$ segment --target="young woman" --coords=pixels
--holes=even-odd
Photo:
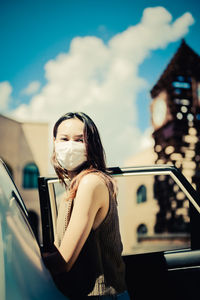
[[[116,188],[114,183],[106,168],[104,151],[97,128],[91,118],[85,114],[80,112],[68,113],[61,117],[56,123],[53,130],[54,140],[54,150],[52,159],[55,170],[62,183],[66,186],[67,194],[67,198],[60,204],[57,223],[57,238],[55,242],[55,252],[43,258],[45,263],[51,272],[55,282],[60,290],[71,299],[76,299],[80,300],[87,299],[129,299],[125,279],[125,268],[123,260],[121,256],[122,248],[119,226],[116,197]]]

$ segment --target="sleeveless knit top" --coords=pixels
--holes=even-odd
[[[94,230],[92,229],[78,257],[71,270],[66,274],[62,276],[62,274],[56,278],[56,281],[63,293],[71,299],[78,299],[80,300],[85,296],[109,295],[121,293],[126,290],[125,277],[125,266],[121,255],[123,250],[120,233],[116,198],[113,197],[113,191],[109,183],[108,190],[109,188],[109,209],[105,218],[98,228]],[[57,233],[57,244],[59,246],[67,226],[65,222],[68,222],[64,216],[71,211],[73,203],[69,203],[63,200],[63,203],[60,204],[57,223],[57,229],[60,229]]]

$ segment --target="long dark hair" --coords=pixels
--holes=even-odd
[[[94,122],[89,116],[82,112],[68,112],[59,118],[55,124],[53,130],[53,135],[56,140],[58,128],[61,123],[66,120],[76,118],[84,123],[84,141],[86,146],[87,160],[86,164],[83,165],[81,170],[89,169],[103,172],[108,173],[106,166],[106,160],[105,153],[98,130]],[[54,149],[52,157],[52,162],[55,170],[58,176],[65,185],[65,180],[68,176],[66,170],[60,166],[56,158],[55,149]]]

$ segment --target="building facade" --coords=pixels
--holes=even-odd
[[[49,128],[47,123],[36,123],[30,122],[22,123],[7,117],[0,115],[0,157],[6,164],[25,203],[28,210],[36,216],[40,216],[39,196],[38,193],[37,184],[38,176],[47,176],[48,172],[49,156],[49,143],[48,139],[49,133]]]

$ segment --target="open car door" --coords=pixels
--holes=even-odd
[[[110,170],[118,185],[118,206],[120,227],[123,245],[123,257],[126,264],[126,277],[129,293],[132,300],[161,299],[179,300],[197,299],[199,291],[200,265],[200,197],[197,192],[178,169],[172,166],[160,165],[153,165],[153,166],[125,168],[111,168]],[[43,238],[42,251],[47,252],[51,249],[54,241],[58,208],[61,197],[65,197],[65,189],[57,178],[51,178],[39,177],[39,188]]]

